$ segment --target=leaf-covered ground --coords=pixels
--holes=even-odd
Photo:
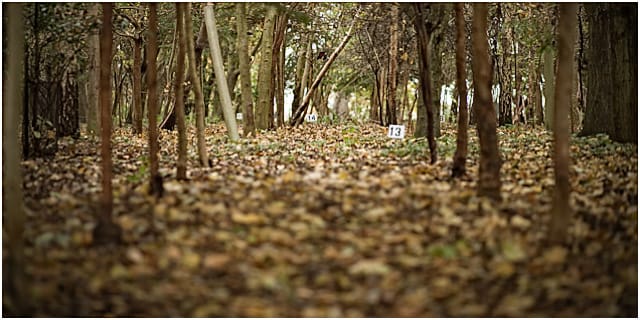
[[[575,210],[567,244],[550,247],[545,242],[553,185],[551,137],[539,129],[520,127],[500,128],[499,138],[502,155],[503,201],[495,204],[475,196],[478,151],[475,128],[471,130],[469,175],[461,180],[450,180],[451,155],[455,147],[455,132],[447,126],[439,140],[440,162],[430,166],[426,140],[390,140],[380,126],[347,124],[338,125],[306,124],[297,128],[262,134],[256,139],[235,144],[228,143],[222,125],[211,125],[207,132],[212,168],[197,168],[193,134],[189,135],[190,181],[175,181],[175,133],[161,133],[161,172],[165,177],[165,196],[158,200],[148,196],[147,139],[122,130],[114,133],[114,217],[123,230],[123,245],[94,247],[91,236],[100,191],[98,143],[88,138],[65,140],[55,158],[24,161],[27,216],[27,273],[33,284],[35,316],[202,316],[221,317],[354,316],[419,317],[442,316],[637,316],[637,195],[638,179],[637,146],[613,143],[604,136],[573,139],[572,205]],[[5,310],[11,310],[11,300],[4,299]]]

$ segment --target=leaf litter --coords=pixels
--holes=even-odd
[[[128,130],[116,129],[113,137],[114,181],[114,219],[123,229],[123,243],[117,246],[94,247],[91,237],[100,196],[99,140],[84,136],[77,140],[61,140],[61,148],[54,158],[23,161],[27,222],[25,234],[28,278],[32,280],[35,316],[268,317],[348,317],[587,316],[592,317],[637,316],[637,146],[613,143],[604,135],[573,139],[571,173],[573,218],[566,244],[549,247],[545,241],[554,182],[550,135],[540,129],[520,127],[499,128],[502,157],[503,200],[497,204],[475,196],[478,156],[477,139],[471,130],[467,176],[459,180],[449,179],[455,135],[453,127],[445,126],[439,140],[440,162],[430,166],[425,139],[389,140],[384,127],[347,123],[339,125],[307,124],[294,128],[261,133],[257,139],[229,143],[222,125],[209,125],[206,136],[212,167],[198,168],[194,145],[189,145],[189,181],[175,180],[176,132],[161,132],[160,173],[164,176],[166,195],[159,200],[148,195],[147,136],[133,136]]]

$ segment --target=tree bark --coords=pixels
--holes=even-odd
[[[501,185],[500,176],[501,161],[498,146],[498,142],[496,130],[496,113],[491,94],[491,69],[486,32],[487,24],[487,4],[481,3],[474,3],[472,39],[473,49],[473,68],[475,99],[475,110],[478,122],[477,128],[479,137],[480,149],[478,191],[479,196],[484,196],[496,200],[501,199],[500,190]]]
[[[251,89],[250,64],[248,48],[247,29],[246,3],[236,3],[237,23],[237,32],[238,36],[237,43],[237,52],[239,56],[240,83],[241,87],[241,100],[244,128],[243,133],[245,137],[255,137],[256,132],[255,128],[253,106],[253,99]]]
[[[193,26],[191,16],[191,4],[187,3],[186,7],[183,13],[184,17],[184,32],[187,42],[188,66],[188,71],[195,97],[196,125],[197,146],[200,165],[203,166],[208,166],[208,156],[206,148],[206,143],[204,133],[205,126],[204,119],[204,99],[201,84],[196,66],[195,50],[193,36]],[[225,76],[220,77],[216,74],[216,79],[218,83],[225,82]],[[212,36],[211,32],[207,32],[209,36]],[[205,13],[207,9],[205,6]]]
[[[176,3],[176,34],[179,42],[177,53],[174,85],[175,103],[175,109],[178,132],[178,144],[177,149],[178,155],[176,177],[180,180],[186,180],[187,152],[187,142],[184,103],[184,89],[186,40],[183,32],[184,14],[184,3]]]
[[[209,3],[205,7],[205,19],[207,27],[208,40],[212,57],[216,81],[217,83],[218,93],[221,99],[223,115],[228,132],[231,141],[235,141],[239,140],[237,124],[233,110],[229,88],[226,80],[219,40],[213,8],[213,4]],[[203,122],[204,120],[204,109],[203,100],[198,100],[197,103],[202,103]],[[201,160],[206,162],[206,150],[202,150],[205,152],[205,156],[204,160],[201,155]],[[202,147],[204,148],[204,137],[203,135]],[[202,93],[200,88],[200,95],[202,98]],[[196,111],[200,108],[196,105]],[[204,121],[202,125],[204,128]]]
[[[143,117],[142,110],[142,95],[141,90],[142,82],[141,69],[142,59],[141,55],[142,47],[142,37],[137,37],[134,41],[134,52],[133,75],[133,111],[134,133],[138,134],[142,134],[142,121]]]
[[[4,280],[8,285],[8,290],[4,292],[14,309],[3,315],[16,316],[28,316],[30,299],[27,278],[25,274],[24,239],[25,222],[26,218],[23,206],[22,175],[22,169],[20,164],[19,123],[20,111],[23,107],[23,94],[21,86],[23,80],[22,67],[25,55],[24,46],[24,31],[23,4],[17,3],[9,3],[5,8],[7,12],[7,51],[6,78],[4,84],[3,127],[3,155],[4,161],[3,180],[3,212],[4,228],[7,232],[8,248],[9,252],[5,266],[7,272]]]
[[[148,130],[150,157],[150,192],[157,197],[161,197],[163,192],[162,183],[162,179],[158,172],[159,165],[158,160],[159,145],[158,138],[158,127],[157,123],[159,91],[158,88],[157,65],[156,61],[157,57],[157,37],[158,33],[157,10],[157,3],[149,3],[149,18],[147,52],[147,72],[148,94],[147,101],[148,105],[147,109],[149,126]]]
[[[553,130],[554,102],[555,81],[554,70],[554,50],[552,47],[548,47],[544,50],[543,57],[543,61],[544,69],[543,73],[545,79],[544,86],[544,96],[545,100],[544,111],[544,120],[545,126],[547,130]]]
[[[566,238],[567,230],[571,216],[571,208],[569,202],[571,188],[569,178],[570,156],[570,129],[569,116],[573,84],[574,46],[576,36],[577,8],[577,3],[559,4],[560,14],[558,36],[558,58],[557,85],[555,94],[554,125],[553,135],[554,139],[554,160],[555,188],[553,196],[552,218],[549,233],[550,239],[555,242],[561,242]]]
[[[390,33],[390,39],[389,60],[387,84],[387,124],[397,124],[397,86],[398,78],[397,80],[398,72],[398,34],[399,12],[398,5],[391,3],[391,15],[389,31]]]
[[[306,60],[307,53],[308,51],[310,56],[311,45],[310,41],[308,41],[305,33],[303,33],[300,38],[298,50],[298,56],[296,64],[295,83],[293,93],[292,110],[292,114],[297,111],[295,108],[300,105],[300,101],[304,95],[304,91],[303,82],[307,83],[303,79],[307,65]]]
[[[586,90],[589,95],[587,99],[582,135],[589,135],[599,133],[607,133],[613,141],[637,143],[637,117],[638,112],[637,87],[637,4],[590,3],[584,5],[587,18],[589,41],[589,45],[587,49],[587,60],[590,66],[587,70],[586,81]]]
[[[467,101],[466,71],[465,68],[466,57],[465,50],[465,42],[466,38],[465,31],[464,8],[464,3],[455,3],[456,43],[456,86],[458,90],[459,105],[456,146],[456,151],[453,160],[452,177],[458,177],[463,176],[466,172],[466,162],[468,142],[468,124]]]
[[[263,35],[260,66],[258,76],[258,100],[255,112],[257,129],[269,129],[271,125],[270,120],[273,110],[273,99],[271,99],[271,87],[272,69],[273,65],[272,61],[273,55],[272,55],[274,35],[274,27],[276,12],[276,8],[269,4],[266,9],[267,11],[264,22]]]
[[[111,59],[100,59],[99,98],[101,114],[101,147],[102,169],[102,185],[101,206],[97,224],[94,230],[94,243],[101,244],[119,242],[121,229],[112,221],[112,208],[113,204],[112,183],[111,133],[112,127],[111,110]],[[100,34],[100,57],[111,57],[113,42],[112,19],[113,3],[102,3],[103,17],[101,33]]]
[[[415,10],[416,16],[414,20],[414,26],[416,30],[418,42],[420,82],[420,94],[422,101],[422,105],[418,105],[418,121],[421,121],[421,116],[420,107],[424,108],[422,114],[426,114],[426,132],[419,131],[420,124],[416,125],[415,137],[419,137],[426,136],[428,141],[430,152],[430,161],[433,165],[437,160],[437,147],[435,139],[434,114],[432,100],[431,76],[430,71],[430,46],[429,46],[431,34],[427,28],[425,21],[424,9],[427,4],[413,4]]]
[[[98,101],[99,83],[99,59],[100,55],[99,40],[99,31],[92,29],[89,34],[87,44],[88,42],[88,89],[87,93],[88,99],[88,119],[87,124],[88,132],[95,136],[100,130],[100,122],[98,116],[100,114]],[[88,14],[98,21],[99,8],[100,4],[94,3],[89,6]]]

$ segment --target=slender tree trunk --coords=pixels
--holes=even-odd
[[[284,115],[285,105],[284,107],[285,99],[285,54],[286,46],[284,41],[287,36],[283,35],[283,40],[279,52],[277,66],[277,70],[278,70],[276,79],[277,87],[275,98],[277,105],[277,126],[281,127],[285,125],[284,119]]]
[[[235,141],[239,140],[236,118],[233,110],[229,88],[226,80],[216,24],[214,12],[212,3],[205,6],[205,19],[207,27],[208,40],[212,57],[216,81],[219,95],[221,99],[223,115],[228,132],[230,140]],[[201,155],[201,161],[206,161],[206,150],[204,150],[204,134],[203,137],[202,146],[204,154],[204,159]],[[198,100],[197,103],[203,103],[203,100]],[[202,113],[204,113],[204,107],[202,104]],[[185,21],[190,22],[189,17]],[[200,88],[200,95],[202,98],[202,93]],[[196,111],[200,108],[196,105]],[[192,74],[196,70],[191,70]]]
[[[307,59],[306,60],[307,51],[311,50],[309,41],[307,41],[305,32],[301,36],[298,50],[299,50],[296,64],[295,83],[293,94],[294,95],[292,103],[292,114],[296,112],[296,107],[299,106],[301,98],[304,96],[304,88],[302,85],[304,73],[307,65],[306,63]]]
[[[13,308],[7,313],[3,313],[4,316],[29,316],[29,286],[25,271],[24,244],[25,214],[23,206],[22,175],[22,169],[20,163],[19,126],[19,119],[23,101],[21,86],[23,79],[22,68],[24,57],[24,33],[23,4],[17,3],[11,3],[6,6],[8,20],[6,25],[7,47],[6,82],[4,82],[3,125],[3,179],[3,198],[4,204],[3,213],[4,229],[7,233],[8,247],[9,252],[7,262],[4,266],[7,271],[4,281],[8,284],[8,290],[2,292],[7,295]]]
[[[191,16],[191,4],[188,2],[184,12],[184,30],[187,42],[188,66],[188,70],[195,96],[196,126],[197,146],[200,165],[204,166],[208,165],[208,156],[206,148],[206,143],[204,133],[205,126],[204,119],[204,100],[200,81],[196,67],[193,34],[193,28]],[[221,78],[217,72],[216,77],[219,86],[221,82],[226,85],[224,74]],[[209,30],[208,31],[208,35],[213,36]],[[205,15],[207,9],[205,6]],[[208,20],[206,16],[204,20]]]
[[[399,10],[398,5],[391,3],[391,16],[389,32],[390,32],[389,67],[387,83],[388,84],[387,99],[387,124],[396,124],[398,123],[396,115],[397,113],[397,86],[398,64],[398,30]]]
[[[100,89],[101,130],[102,185],[101,208],[99,215],[98,222],[94,230],[94,241],[98,244],[102,244],[115,242],[119,242],[121,230],[112,220],[112,208],[113,204],[112,183],[111,133],[112,129],[111,108],[111,59],[100,59],[100,79],[99,83]],[[102,27],[100,35],[100,57],[111,57],[113,44],[112,17],[113,3],[102,3],[103,15]]]
[[[374,81],[375,82],[372,87],[371,91],[370,104],[370,121],[373,121],[379,123],[379,116],[378,112],[379,108],[379,89],[377,83],[378,85],[378,73],[377,69],[374,73],[375,78]]]
[[[570,132],[569,113],[571,104],[574,54],[574,45],[576,36],[577,8],[577,3],[565,3],[560,5],[559,12],[560,13],[558,35],[558,67],[555,97],[554,122],[554,161],[555,187],[553,201],[551,225],[549,231],[550,240],[560,242],[566,239],[567,230],[571,217],[571,208],[569,202],[571,188],[569,178],[570,156]]]
[[[443,81],[442,72],[442,46],[443,38],[440,32],[436,32],[435,35],[431,39],[431,46],[433,49],[433,55],[430,55],[431,61],[430,71],[432,69],[432,82],[433,86],[432,88],[433,92],[432,99],[434,115],[434,134],[436,138],[441,136],[441,132],[440,127],[442,110],[441,97]]]
[[[178,45],[174,87],[175,101],[175,109],[178,132],[178,144],[177,149],[178,153],[177,166],[177,171],[176,175],[178,180],[186,180],[187,152],[187,142],[184,103],[184,85],[185,67],[186,41],[183,31],[184,15],[184,3],[176,3],[176,33],[178,40]]]
[[[487,3],[474,3],[472,40],[473,48],[473,71],[475,91],[475,110],[478,122],[477,128],[479,137],[480,149],[478,192],[479,196],[485,196],[497,200],[501,199],[500,190],[501,185],[500,176],[501,161],[498,146],[498,142],[496,130],[496,114],[491,93],[491,69],[486,32],[487,24]]]
[[[139,37],[134,40],[134,52],[133,75],[133,111],[134,133],[138,134],[142,134],[142,121],[143,117],[142,110],[142,96],[141,89],[142,83],[141,70],[142,58],[141,54],[142,48],[142,39],[143,38]]]
[[[258,76],[258,100],[255,112],[257,129],[270,129],[270,119],[273,112],[273,99],[271,99],[271,89],[272,69],[273,65],[272,60],[273,55],[272,55],[274,35],[274,27],[276,12],[276,7],[269,5],[266,9],[267,11],[264,22],[263,37],[263,41],[261,53],[261,58]]]
[[[147,53],[147,69],[148,97],[147,101],[148,105],[147,109],[149,126],[148,130],[149,139],[150,161],[150,192],[157,197],[162,197],[163,192],[162,179],[158,172],[159,165],[158,160],[159,145],[158,138],[158,127],[157,123],[159,94],[158,89],[156,56],[158,51],[157,46],[158,25],[157,20],[157,3],[149,3],[149,17]]]
[[[466,37],[465,32],[464,7],[464,3],[455,3],[456,42],[456,71],[457,79],[456,86],[458,90],[458,95],[460,103],[459,107],[457,131],[456,150],[453,161],[452,176],[457,177],[463,176],[466,172],[466,163],[468,140],[468,124],[467,101],[466,71],[465,68],[466,57],[465,50],[465,41]]]
[[[253,99],[251,88],[250,66],[247,30],[246,3],[236,3],[237,23],[237,33],[238,35],[237,50],[239,57],[239,62],[241,89],[241,99],[244,127],[243,133],[245,137],[255,137],[256,132],[254,120]]]
[[[284,63],[281,58],[285,49],[285,44],[284,46],[286,30],[288,21],[288,17],[286,13],[281,13],[275,18],[274,33],[274,38],[272,54],[272,69],[274,74],[271,95],[272,96],[271,100],[272,102],[274,97],[277,105],[277,119],[273,118],[273,113],[271,113],[273,119],[278,121],[271,121],[271,125],[276,122],[278,126],[282,125],[279,118],[282,116],[283,120],[284,104],[284,71],[283,69]]]
[[[541,85],[542,81],[541,74],[542,74],[541,69],[542,68],[541,63],[541,59],[539,56],[536,60],[535,76],[534,93],[534,100],[535,107],[534,111],[535,123],[537,125],[543,125],[544,121],[544,116],[542,100],[542,94]]]
[[[328,71],[331,65],[335,60],[340,53],[344,48],[352,36],[353,28],[356,22],[355,17],[351,24],[345,37],[331,55],[325,63],[314,80],[312,84],[304,98],[302,103],[294,115],[291,120],[290,125],[297,125],[301,124],[304,117],[303,114],[306,110],[313,94],[320,84],[323,78]]]
[[[543,55],[544,75],[545,80],[544,85],[544,96],[545,100],[544,111],[544,119],[545,127],[549,130],[553,130],[554,102],[555,81],[554,76],[554,51],[552,47],[547,47],[544,51]]]
[[[98,116],[100,114],[98,100],[99,84],[99,60],[100,54],[98,30],[94,30],[92,29],[89,34],[87,44],[88,42],[88,89],[87,93],[89,105],[88,106],[88,120],[87,124],[88,132],[95,136],[100,130],[100,122]],[[94,3],[89,5],[88,14],[97,20],[98,18],[100,4]]]
[[[427,120],[426,132],[415,131],[416,137],[424,136],[425,132],[429,144],[431,163],[437,162],[437,147],[435,139],[434,114],[432,99],[431,77],[430,70],[430,48],[429,44],[431,35],[425,24],[425,4],[414,4],[416,15],[414,21],[414,25],[416,30],[418,42],[420,78],[420,94],[425,111]],[[418,116],[418,121],[420,121],[420,110]],[[418,108],[422,107],[419,104]],[[419,128],[417,123],[416,127]]]

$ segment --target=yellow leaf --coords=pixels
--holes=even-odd
[[[349,268],[349,273],[355,275],[383,275],[389,273],[391,270],[389,266],[383,262],[378,260],[363,260],[356,263]]]
[[[257,214],[253,213],[244,214],[239,212],[234,212],[231,216],[232,221],[236,223],[249,225],[260,224],[264,222],[264,218],[261,216]]]

